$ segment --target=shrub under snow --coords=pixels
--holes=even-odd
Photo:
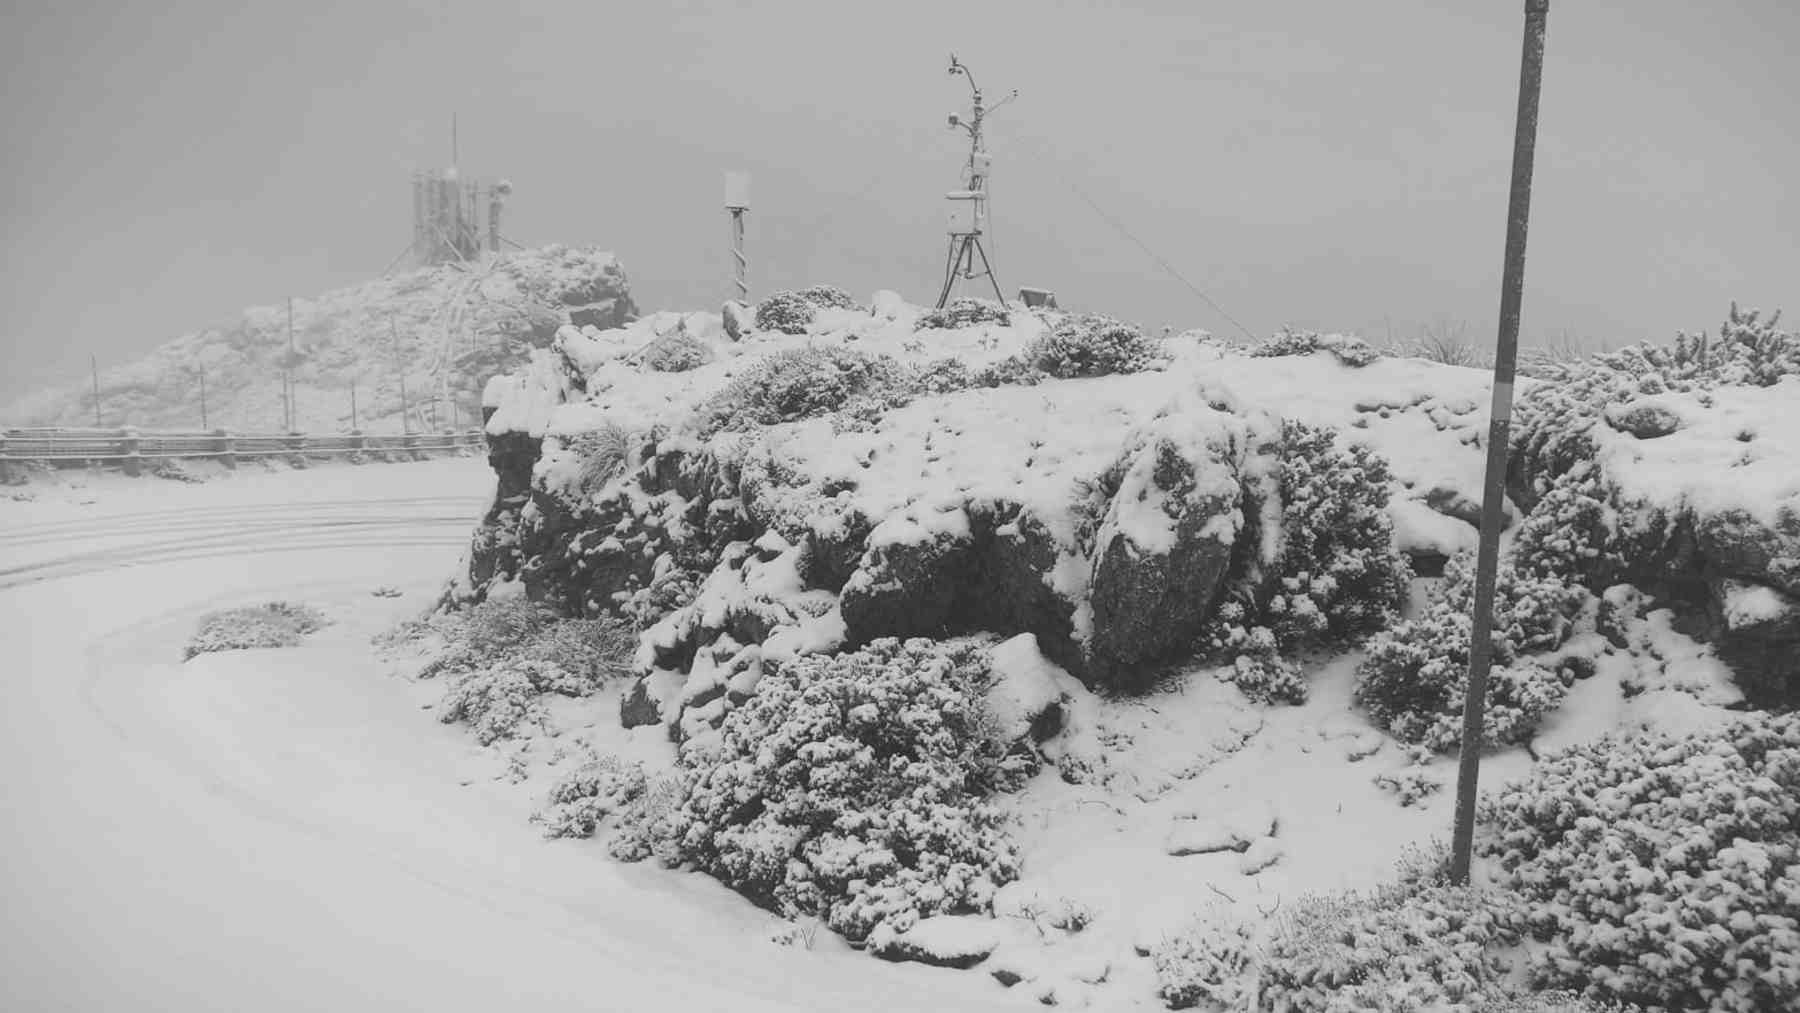
[[[697,408],[697,421],[703,436],[723,431],[749,429],[820,416],[845,408],[855,398],[877,396],[904,388],[904,369],[893,360],[838,346],[818,346],[778,351],[752,364],[745,372]]]
[[[990,747],[980,737],[982,664],[975,656],[954,657],[931,641],[886,639],[835,657],[805,656],[787,662],[763,678],[754,697],[726,716],[716,753],[683,756],[693,772],[671,820],[677,853],[758,902],[791,917],[813,915],[852,940],[864,940],[878,929],[901,933],[926,916],[988,911],[995,888],[1017,877],[1017,852],[996,811],[981,801],[973,776],[976,756]]]
[[[1590,362],[1569,369],[1567,381],[1537,385],[1520,397],[1512,441],[1518,469],[1546,492],[1552,479],[1592,458],[1595,445],[1590,433],[1608,406],[1624,404],[1643,396],[1730,386],[1772,386],[1784,376],[1800,374],[1800,337],[1778,329],[1779,312],[1764,320],[1757,311],[1742,311],[1734,304],[1717,337],[1681,334],[1673,345],[1641,345],[1595,356]]]
[[[1526,781],[1508,786],[1485,802],[1482,852],[1499,860],[1503,884],[1531,899],[1532,929],[1550,945],[1531,965],[1539,983],[1661,1008],[1745,1011],[1800,1008],[1800,714],[1744,716],[1722,729],[1685,735],[1651,733],[1574,748],[1541,762]]]
[[[806,334],[816,315],[815,306],[796,292],[776,292],[758,303],[754,318],[757,330],[770,330],[793,335]]]
[[[487,600],[467,610],[436,618],[432,624],[445,640],[438,654],[421,672],[421,678],[446,673],[450,683],[438,711],[442,722],[468,722],[482,745],[514,735],[519,725],[534,716],[543,693],[580,697],[594,692],[606,678],[627,673],[637,641],[634,631],[615,619],[561,619],[521,596]]]
[[[1446,568],[1445,581],[1422,615],[1375,636],[1357,673],[1355,697],[1375,721],[1401,739],[1442,752],[1459,748],[1471,635],[1474,588],[1473,558],[1465,553],[1452,558]],[[1483,745],[1508,744],[1527,740],[1546,714],[1559,704],[1566,690],[1562,676],[1528,657],[1530,653],[1554,650],[1568,638],[1573,620],[1590,598],[1584,590],[1557,577],[1521,573],[1502,562],[1496,585],[1493,663],[1487,687]]]
[[[1163,364],[1162,351],[1157,341],[1146,336],[1136,326],[1103,316],[1070,316],[1060,321],[1034,343],[1024,357],[1036,368],[1052,376],[1065,379],[1134,373],[1157,369]]]
[[[1236,653],[1235,665],[1226,676],[1255,700],[1304,703],[1306,687],[1297,667],[1280,655],[1324,642],[1364,635],[1391,623],[1403,599],[1411,572],[1405,558],[1394,547],[1388,507],[1390,475],[1386,462],[1363,445],[1341,445],[1334,431],[1285,420],[1279,445],[1281,522],[1280,551],[1267,572],[1253,573],[1249,582],[1219,608],[1218,616],[1202,637],[1208,651]]]
[[[1231,923],[1229,915],[1204,919],[1152,950],[1160,996],[1169,1007],[1225,1011],[1265,1010],[1286,1013],[1424,1013],[1559,1009],[1544,997],[1515,996],[1507,985],[1509,952],[1518,944],[1526,924],[1522,904],[1501,892],[1447,886],[1439,854],[1429,852],[1403,860],[1399,880],[1369,892],[1306,896],[1275,919],[1259,945],[1246,928]],[[1593,1008],[1576,1004],[1569,1013]]]
[[[296,646],[308,634],[323,627],[327,622],[320,613],[306,606],[284,601],[274,601],[262,605],[216,611],[202,617],[197,630],[184,649],[184,660],[206,653],[242,649]]]
[[[964,297],[951,301],[945,308],[928,310],[919,316],[915,324],[915,330],[964,328],[986,323],[993,323],[1005,326],[1010,324],[1010,313],[997,302],[975,298]]]
[[[1284,328],[1282,332],[1249,350],[1249,354],[1256,357],[1271,357],[1309,355],[1319,351],[1328,351],[1347,367],[1362,367],[1381,357],[1381,353],[1358,337],[1335,334],[1321,334],[1310,331],[1300,331]]]

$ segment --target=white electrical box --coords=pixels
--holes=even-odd
[[[952,234],[964,234],[976,232],[976,204],[972,201],[957,201],[951,205],[951,209],[948,220],[948,231]]]
[[[749,174],[744,172],[729,172],[725,172],[725,194],[724,207],[729,208],[749,209]]]

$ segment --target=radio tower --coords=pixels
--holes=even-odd
[[[981,239],[987,220],[987,181],[990,174],[991,159],[986,150],[983,129],[984,117],[1018,96],[1016,89],[992,108],[984,108],[983,95],[968,68],[952,54],[948,70],[951,75],[961,75],[969,81],[973,95],[972,114],[966,122],[957,112],[948,116],[949,127],[967,130],[971,140],[970,156],[964,168],[966,188],[945,195],[953,202],[949,230],[949,244],[944,285],[936,304],[939,309],[944,307],[957,280],[988,279],[1002,306],[1007,305]],[[976,271],[977,257],[982,267]]]

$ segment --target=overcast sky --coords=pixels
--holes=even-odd
[[[965,150],[943,119],[968,101],[967,84],[944,73],[954,50],[993,99],[1016,87],[1022,95],[989,121],[995,163],[992,248],[1002,285],[1052,287],[1065,302],[1151,324],[1235,329],[1075,196],[1079,189],[1258,335],[1285,324],[1405,337],[1429,321],[1467,321],[1473,338],[1493,340],[1523,14],[1520,0],[1292,0],[1102,4],[914,0],[726,3],[412,3],[24,3],[0,37],[5,168],[0,395],[81,376],[89,353],[121,363],[180,333],[233,320],[238,311],[375,277],[410,240],[409,172],[447,163],[451,112],[460,116],[462,171],[514,181],[506,234],[520,243],[596,244],[620,254],[643,308],[715,308],[730,290],[721,176],[729,168],[752,173],[749,252],[754,292],[828,281],[861,298],[880,287],[929,302],[943,266],[945,206]],[[1557,0],[1552,5],[1524,311],[1527,339],[1565,333],[1615,344],[1716,326],[1731,299],[1800,314],[1800,5],[1790,0]]]

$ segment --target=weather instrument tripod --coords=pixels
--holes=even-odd
[[[966,121],[956,112],[948,116],[949,127],[967,130],[971,141],[970,155],[964,169],[967,185],[964,189],[950,192],[945,196],[952,202],[949,230],[949,242],[944,283],[935,307],[943,309],[957,280],[988,279],[999,302],[1005,308],[1006,302],[982,240],[987,218],[987,183],[991,168],[991,159],[985,148],[983,125],[986,115],[1018,96],[1016,90],[990,109],[984,107],[982,94],[969,70],[952,53],[949,69],[951,75],[962,75],[969,81],[973,94],[972,116]],[[980,271],[975,270],[977,257],[980,262]]]

